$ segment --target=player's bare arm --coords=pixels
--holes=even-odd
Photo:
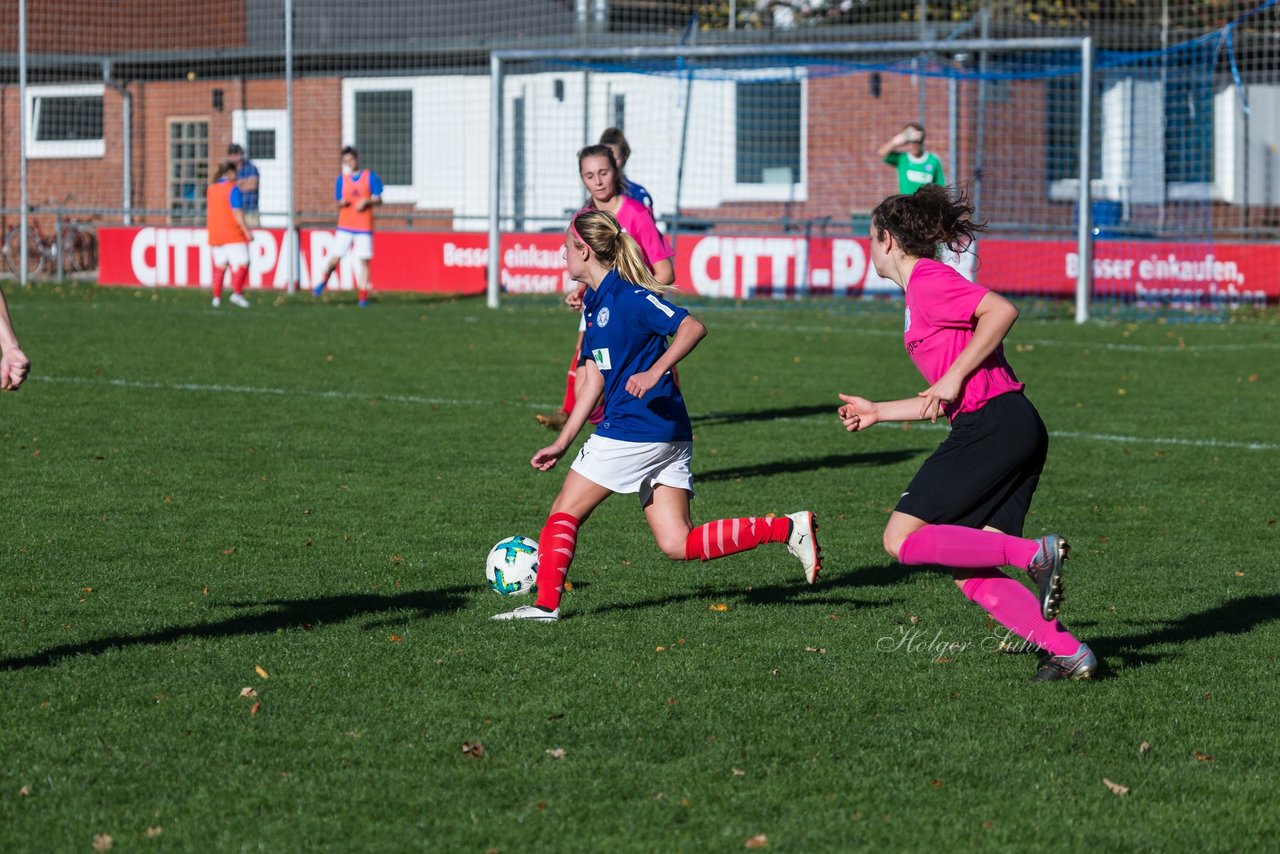
[[[657,382],[669,370],[697,346],[707,333],[705,325],[690,315],[685,317],[678,328],[667,350],[649,370],[632,375],[626,383],[626,390],[637,398],[642,398]]]
[[[1017,308],[1005,298],[993,292],[988,292],[982,299],[974,312],[976,323],[973,337],[948,370],[938,381],[918,394],[920,411],[919,418],[928,418],[935,421],[944,403],[949,403],[958,398],[965,381],[999,346],[1018,316]]]

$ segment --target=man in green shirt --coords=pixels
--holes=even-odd
[[[946,185],[942,164],[936,155],[924,149],[925,132],[922,125],[915,123],[910,123],[904,126],[903,130],[880,147],[877,153],[888,164],[897,168],[900,194],[911,195],[921,186],[928,184]]]

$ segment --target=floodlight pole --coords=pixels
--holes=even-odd
[[[27,45],[26,0],[19,0],[18,17],[19,120],[20,166],[19,271],[19,287],[26,287],[28,283],[27,261],[29,220],[28,215],[29,194],[28,185],[27,139],[28,127],[27,104]]]
[[[286,225],[283,250],[286,259],[287,293],[291,295],[297,293],[300,276],[300,241],[296,223],[294,187],[296,172],[294,152],[294,116],[293,35],[294,11],[293,0],[284,0],[284,45],[286,117],[288,144],[287,160],[289,173],[286,183]]]
[[[1093,240],[1091,220],[1091,120],[1094,54],[1092,36],[1084,38],[1081,45],[1080,106],[1080,142],[1077,232],[1077,252],[1079,262],[1077,272],[1075,318],[1077,325],[1088,321],[1092,276]]]
[[[502,59],[497,52],[490,54],[490,131],[492,138],[489,175],[490,183],[487,300],[487,308],[496,309],[500,304],[500,228],[499,209],[501,194],[503,123],[503,80]]]

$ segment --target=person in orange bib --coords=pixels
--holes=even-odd
[[[224,280],[229,267],[231,271],[232,294],[229,299],[233,305],[246,309],[251,305],[243,294],[249,271],[249,245],[253,238],[244,218],[242,197],[236,181],[237,166],[229,161],[222,161],[214,172],[214,182],[207,189],[206,223],[208,244],[211,248],[213,267],[212,304],[215,308],[220,306]]]
[[[348,253],[352,255],[355,268],[359,307],[366,307],[369,293],[369,263],[372,258],[373,207],[380,204],[383,185],[377,174],[370,170],[360,168],[357,150],[350,145],[342,149],[342,172],[335,185],[335,198],[338,204],[339,212],[335,241],[322,275],[318,278],[313,289],[313,295],[319,297],[324,291],[330,277]]]

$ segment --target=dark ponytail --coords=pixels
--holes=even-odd
[[[978,233],[986,229],[986,223],[973,220],[974,208],[970,205],[963,188],[956,188],[954,197],[951,189],[933,184],[921,186],[914,194],[889,196],[872,211],[871,218],[878,239],[887,231],[908,256],[938,260],[940,247],[945,246],[957,254],[966,252]]]

